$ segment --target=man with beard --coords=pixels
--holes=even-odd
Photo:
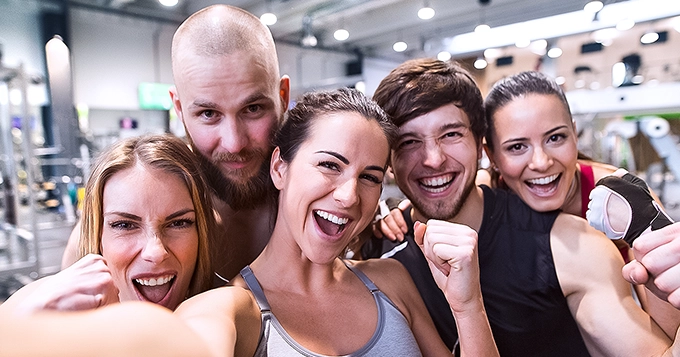
[[[398,138],[392,149],[391,164],[397,184],[414,206],[404,212],[404,218],[412,228],[415,222],[427,222],[427,228],[418,224],[407,233],[403,244],[380,239],[378,244],[388,245],[375,250],[365,249],[364,256],[392,257],[402,262],[413,278],[444,341],[454,349],[457,342],[456,322],[442,292],[446,287],[436,285],[461,269],[461,263],[448,259],[452,250],[465,249],[471,238],[476,243],[482,294],[488,317],[500,354],[510,356],[660,355],[668,349],[677,331],[677,322],[660,328],[656,321],[635,304],[630,288],[621,275],[623,261],[614,246],[605,236],[591,228],[583,218],[557,212],[541,213],[533,211],[516,196],[505,191],[475,185],[478,161],[481,157],[482,139],[486,129],[482,96],[470,74],[456,64],[429,59],[410,60],[393,70],[380,84],[373,97],[399,128]],[[654,310],[654,318],[673,309],[666,303],[667,310]],[[437,268],[430,271],[428,264]]]
[[[175,33],[172,44],[172,67],[175,85],[170,92],[175,111],[184,124],[189,141],[212,189],[220,228],[219,240],[211,243],[214,271],[222,277],[231,278],[256,257],[268,242],[276,215],[275,195],[269,184],[269,160],[272,150],[271,137],[281,122],[289,101],[289,80],[287,76],[280,77],[276,50],[271,33],[254,15],[238,8],[226,5],[214,5],[198,11],[182,23]],[[71,236],[61,266],[66,267],[73,263],[80,230],[78,224]]]

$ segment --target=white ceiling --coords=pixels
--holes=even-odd
[[[245,9],[258,16],[269,9],[278,16],[278,22],[270,27],[276,41],[299,45],[303,32],[303,18],[310,18],[312,29],[318,40],[317,48],[350,53],[360,53],[367,56],[401,61],[405,59],[435,54],[442,39],[469,32],[482,21],[493,27],[581,10],[588,0],[491,0],[484,6],[477,0],[188,0],[179,0],[179,5],[171,10],[161,7],[156,0],[67,0],[70,5],[88,7],[179,23],[190,14],[206,6],[219,3],[234,5]],[[417,17],[417,11],[426,1],[437,12],[431,20],[422,20]],[[333,32],[342,25],[350,34],[348,41],[340,42],[333,39]],[[398,40],[408,42],[409,48],[405,53],[397,53],[392,50],[392,44]],[[607,5],[628,0],[602,0]]]

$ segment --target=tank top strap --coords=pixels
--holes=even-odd
[[[346,260],[342,260],[346,267],[356,275],[362,282],[371,292],[372,293],[378,292],[380,291],[378,287],[360,270],[347,263],[347,261]]]
[[[260,285],[250,267],[246,265],[240,272],[241,276],[244,280],[249,289],[253,294],[259,307],[261,312],[271,312],[270,306]]]

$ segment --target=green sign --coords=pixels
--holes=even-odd
[[[154,83],[140,83],[138,88],[139,100],[139,105],[141,109],[168,110],[172,107],[172,104],[169,92],[170,84]]]

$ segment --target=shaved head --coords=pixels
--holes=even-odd
[[[271,138],[281,122],[289,100],[289,81],[287,76],[280,77],[276,49],[272,35],[267,27],[255,16],[241,9],[226,5],[214,5],[198,11],[185,20],[176,31],[172,43],[172,71],[175,85],[169,91],[176,113],[183,123],[192,148],[198,155],[210,185],[217,195],[234,209],[253,207],[267,199],[269,179],[269,158],[273,149]]]
[[[239,8],[227,5],[214,5],[205,8],[193,14],[183,22],[173,36],[172,47],[172,70],[176,83],[183,72],[180,67],[185,54],[191,54],[203,57],[211,57],[229,55],[239,52],[245,52],[258,57],[259,61],[265,65],[273,78],[279,79],[278,61],[273,38],[268,28],[260,22],[258,18],[246,11]]]

